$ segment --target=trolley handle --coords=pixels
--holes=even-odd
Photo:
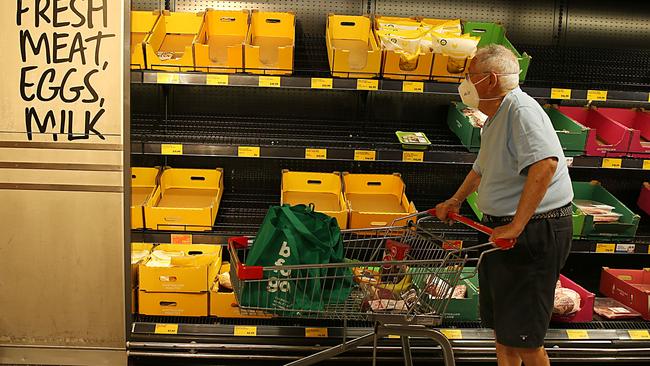
[[[487,235],[492,235],[493,229],[487,226],[480,223],[474,221],[468,218],[453,212],[449,212],[447,217],[452,220],[459,222],[474,229]],[[513,247],[516,243],[516,239],[496,239],[494,243],[496,246],[502,249],[509,249]],[[426,211],[426,213],[432,216],[436,216],[436,209],[434,208]]]

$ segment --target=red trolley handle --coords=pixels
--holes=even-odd
[[[448,219],[459,222],[474,229],[487,235],[492,235],[493,229],[487,226],[480,223],[474,221],[468,218],[453,212],[449,212],[447,216]],[[502,249],[509,249],[513,247],[516,243],[516,239],[496,239],[494,243],[496,246]],[[432,216],[436,216],[436,209],[435,208],[425,211]]]

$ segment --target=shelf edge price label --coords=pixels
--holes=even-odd
[[[357,90],[361,90],[376,91],[379,89],[379,82],[378,80],[368,79],[357,79],[357,84],[356,86]]]
[[[256,157],[254,158],[260,157],[260,147],[258,146],[239,146],[238,149],[238,157]]]
[[[630,339],[637,340],[650,340],[650,331],[646,330],[628,330],[628,334]]]
[[[596,246],[596,253],[614,253],[616,250],[616,245],[612,243],[597,243]]]
[[[155,327],[154,333],[157,334],[177,334],[178,332],[178,324],[156,324]]]
[[[183,145],[181,144],[162,144],[161,147],[161,154],[166,155],[183,155]]]
[[[402,160],[405,162],[423,162],[424,160],[424,152],[412,151],[404,151],[402,156]]]
[[[234,329],[233,334],[236,336],[257,336],[257,327],[255,326],[235,326]]]
[[[463,338],[461,329],[440,329],[440,331],[446,338],[451,339],[461,339]]]
[[[571,329],[567,329],[566,332],[568,338],[571,339],[589,339],[589,335],[587,330]]]
[[[332,89],[333,85],[333,79],[331,78],[311,78],[311,88],[314,89]]]
[[[622,159],[620,158],[603,158],[602,164],[602,168],[619,169],[622,167]]]
[[[209,85],[221,86],[225,86],[229,85],[229,77],[228,75],[208,74],[206,78],[206,84]]]
[[[355,150],[354,155],[354,160],[357,161],[375,161],[376,159],[376,151],[372,150]]]
[[[402,338],[398,335],[390,334],[386,337],[389,339],[399,339]]]
[[[616,244],[616,252],[630,253],[634,253],[636,248],[636,245],[634,244]]]
[[[176,73],[157,72],[157,83],[160,84],[179,84],[180,82],[180,75]]]
[[[650,170],[650,160],[644,160],[643,163],[642,169],[645,170]]]
[[[170,236],[170,240],[171,244],[183,244],[187,245],[192,244],[192,234],[171,234]]]
[[[263,87],[280,87],[281,85],[281,77],[277,76],[259,76],[258,86]]]
[[[324,160],[327,159],[327,149],[318,149],[309,148],[305,149],[305,158],[308,159]]]
[[[608,92],[605,90],[588,90],[587,93],[587,100],[592,101],[606,101]]]
[[[572,93],[571,89],[553,88],[551,88],[551,99],[571,99],[571,95]]]
[[[312,338],[327,338],[328,336],[328,328],[305,328],[305,337]]]
[[[420,93],[424,92],[424,83],[422,82],[408,81],[403,81],[403,85],[402,92]]]

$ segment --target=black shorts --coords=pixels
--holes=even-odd
[[[549,326],[553,308],[555,286],[570,251],[573,231],[571,217],[530,220],[513,249],[486,254],[479,268],[480,312],[483,326],[495,330],[497,342],[505,346],[523,348],[537,348],[542,346]],[[486,223],[493,228],[501,224]]]

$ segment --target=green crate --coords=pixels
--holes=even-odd
[[[590,129],[580,124],[552,107],[547,106],[543,108],[551,120],[558,136],[565,155],[567,157],[584,155],[585,149],[587,139]]]
[[[532,57],[525,53],[522,54],[517,51],[509,40],[505,37],[505,28],[499,24],[488,22],[476,22],[468,21],[463,23],[463,29],[465,33],[469,33],[473,36],[477,37],[481,37],[478,47],[484,46],[490,44],[499,44],[504,46],[511,50],[516,56],[519,62],[520,68],[520,81],[523,82],[526,77],[531,58]]]
[[[474,127],[467,116],[462,113],[462,109],[466,108],[465,104],[458,102],[452,102],[450,105],[447,117],[447,122],[449,127],[459,138],[462,144],[471,152],[478,152],[480,145],[480,128]]]
[[[467,267],[462,270],[461,279],[458,283],[466,285],[467,289],[466,299],[450,299],[446,310],[443,317],[447,320],[454,320],[471,321],[480,319],[479,310],[479,292],[478,275],[474,275],[475,271],[475,267]],[[425,273],[430,272],[423,268],[413,268],[409,270],[411,272],[414,285],[422,289],[425,285],[426,277]],[[450,273],[446,272],[447,276]],[[445,276],[440,276],[444,279]]]
[[[573,182],[574,199],[594,200],[615,207],[614,212],[622,214],[618,222],[608,223],[595,223],[593,215],[586,215],[579,211],[575,205],[573,205],[573,218],[574,238],[599,239],[629,239],[635,236],[639,224],[640,216],[634,213],[614,196],[601,186],[599,182],[594,181],[590,182]]]

